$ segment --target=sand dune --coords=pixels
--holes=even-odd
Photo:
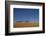
[[[14,26],[15,27],[38,27],[39,25],[39,23],[37,23],[25,22],[21,23],[23,22],[16,22]]]

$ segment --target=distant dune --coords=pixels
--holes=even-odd
[[[39,23],[37,22],[16,22],[14,26],[15,27],[38,27],[39,25]]]

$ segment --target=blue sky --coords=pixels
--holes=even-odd
[[[39,20],[39,9],[28,9],[24,8],[26,9],[22,8],[14,8],[14,20],[17,21],[27,21],[34,22],[38,22]]]

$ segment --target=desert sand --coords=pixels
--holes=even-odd
[[[15,27],[38,27],[39,25],[39,23],[37,23],[31,22],[33,23],[29,22],[16,22],[14,26]]]

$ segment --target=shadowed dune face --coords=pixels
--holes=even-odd
[[[29,22],[16,22],[14,26],[15,27],[38,27],[39,25],[39,23],[37,23],[31,22],[33,23]]]

